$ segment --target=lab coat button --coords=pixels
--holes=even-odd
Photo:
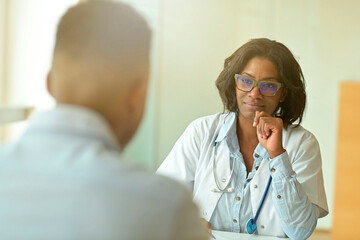
[[[252,179],[247,179],[247,182],[250,182],[251,180]]]
[[[265,228],[264,225],[261,225],[261,228],[264,229]]]
[[[258,170],[259,166],[256,166],[255,169]]]
[[[232,220],[234,221],[232,222],[237,223],[237,220],[235,219]]]
[[[271,170],[271,172],[275,172],[276,171],[273,167]]]
[[[255,157],[258,158],[259,156],[259,154],[255,153]]]
[[[237,201],[240,201],[241,199],[238,195],[236,198]]]
[[[281,199],[281,195],[277,195],[277,198],[280,199]]]
[[[255,184],[254,187],[255,188],[259,187]]]
[[[224,178],[222,178],[222,182],[226,182],[226,179]]]

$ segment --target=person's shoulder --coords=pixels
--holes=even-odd
[[[284,128],[284,131],[288,134],[300,134],[313,135],[312,133],[301,125],[290,124],[287,128]]]
[[[155,195],[162,191],[172,193],[178,192],[176,193],[180,194],[186,192],[186,188],[179,184],[175,181],[163,176],[153,174],[153,172],[138,164],[133,163],[129,160],[123,157],[119,153],[109,151],[102,154],[101,159],[102,163],[98,165],[102,165],[101,170],[104,176],[106,175],[108,179],[107,181],[112,182],[112,184],[118,185],[126,188],[126,184],[123,182],[131,183],[132,188],[137,188],[142,189],[146,192]],[[151,191],[145,190],[147,189],[151,189]]]
[[[14,150],[16,146],[14,143],[6,143],[0,147],[0,157],[3,156],[4,156],[14,151]]]
[[[197,224],[199,218],[198,214],[198,210],[196,206],[192,201],[192,194],[186,187],[171,179],[160,175],[156,175],[150,171],[139,168],[129,164],[125,164],[127,169],[118,179],[114,181],[111,190],[116,192],[113,199],[117,202],[121,203],[121,206],[116,206],[115,210],[121,208],[121,215],[125,213],[129,213],[128,218],[131,216],[134,224],[130,224],[128,219],[126,224],[130,226],[136,224],[142,226],[142,231],[148,232],[146,239],[156,239],[152,236],[157,235],[158,239],[160,234],[162,239],[174,239],[173,237],[186,231],[189,237],[180,239],[192,239],[196,236],[202,233],[201,225]],[[180,233],[178,229],[179,224],[185,224]],[[154,232],[154,229],[161,229],[162,233]],[[184,223],[195,223],[188,226]]]
[[[117,227],[114,231],[131,236],[140,236],[133,239],[169,239],[176,227],[175,220],[179,215],[191,208],[188,204],[192,203],[191,193],[183,186],[175,181],[162,176],[156,175],[151,171],[141,166],[134,164],[114,153],[109,152],[102,155],[102,165],[100,162],[96,167],[92,166],[92,175],[90,171],[89,177],[84,179],[84,183],[80,189],[76,193],[77,195],[84,194],[91,199],[88,212],[92,215],[95,210],[97,215],[106,215],[109,223],[116,222]],[[141,232],[136,230],[136,226],[142,226]],[[162,232],[154,231],[154,229],[161,229]]]
[[[205,116],[200,117],[194,120],[193,122],[198,123],[210,123],[223,120],[224,119],[230,114],[228,113],[219,113],[221,112]]]
[[[167,193],[162,195],[166,195],[171,199],[175,199],[175,198],[180,200],[184,199],[185,196],[191,196],[190,192],[189,191],[185,186],[174,180],[165,176],[160,175],[156,174],[156,175],[149,171],[140,171],[142,172],[137,172],[137,174],[141,175],[141,178],[146,179],[147,182],[145,187],[153,189],[154,191],[153,190],[154,195],[158,195],[159,192]],[[141,183],[139,182],[139,184],[143,184]]]
[[[193,126],[197,128],[204,128],[208,129],[212,127],[220,125],[220,124],[225,122],[226,118],[232,113],[218,113],[214,114],[201,117],[198,118],[191,122],[190,126]]]
[[[119,198],[124,199],[124,192],[127,195],[126,199],[131,199],[132,204],[138,201],[133,199],[146,199],[146,205],[154,209],[167,209],[167,211],[174,211],[181,206],[184,201],[191,200],[191,193],[181,184],[171,179],[164,176],[154,174],[153,172],[139,165],[136,165],[125,160],[123,158],[117,165],[113,164],[109,164],[103,172],[104,181],[106,188],[111,189],[116,192],[114,196],[119,196]]]
[[[300,125],[291,124],[286,128],[283,129],[284,134],[283,135],[285,141],[297,142],[300,143],[306,141],[310,141],[317,142],[317,140],[314,134],[302,126]]]

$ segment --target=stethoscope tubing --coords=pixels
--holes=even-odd
[[[271,184],[272,178],[272,176],[270,175],[266,188],[261,200],[260,205],[258,208],[258,209],[254,218],[254,222],[256,222],[260,213],[260,209],[261,210],[263,205],[265,201],[265,199],[269,190]]]
[[[234,172],[235,164],[235,159],[233,162],[231,171],[230,176],[224,188],[221,188],[219,182],[218,184],[218,180],[217,176],[215,163],[216,159],[216,150],[217,144],[214,140],[214,156],[212,164],[213,175],[216,185],[218,189],[215,191],[214,189],[214,192],[220,192],[224,193],[233,192],[232,188],[231,188],[230,192],[228,188],[228,190],[226,190],[232,178]]]
[[[248,233],[251,234],[255,233],[256,229],[257,231],[257,226],[256,222],[260,213],[261,210],[266,197],[272,180],[272,176],[270,175],[266,188],[264,193],[257,211],[254,218],[249,219],[249,220],[246,227]]]

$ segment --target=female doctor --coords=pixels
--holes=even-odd
[[[225,60],[224,68],[215,82],[227,113],[221,113],[197,119],[188,126],[156,173],[171,177],[185,183],[193,192],[194,200],[200,208],[201,216],[216,230],[302,239],[308,238],[316,227],[317,219],[328,214],[327,202],[324,188],[319,144],[313,134],[300,126],[305,107],[306,97],[302,70],[289,49],[281,43],[267,39],[254,39],[242,46]]]

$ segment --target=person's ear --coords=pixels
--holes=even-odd
[[[137,112],[141,111],[141,116],[144,109],[146,96],[147,88],[147,81],[138,81],[134,86],[132,90],[132,94],[130,96],[130,103],[131,111],[133,112]]]
[[[53,97],[54,97],[54,94],[53,93],[51,83],[52,85],[51,80],[51,70],[50,70],[47,75],[46,80],[46,85],[48,93]]]

